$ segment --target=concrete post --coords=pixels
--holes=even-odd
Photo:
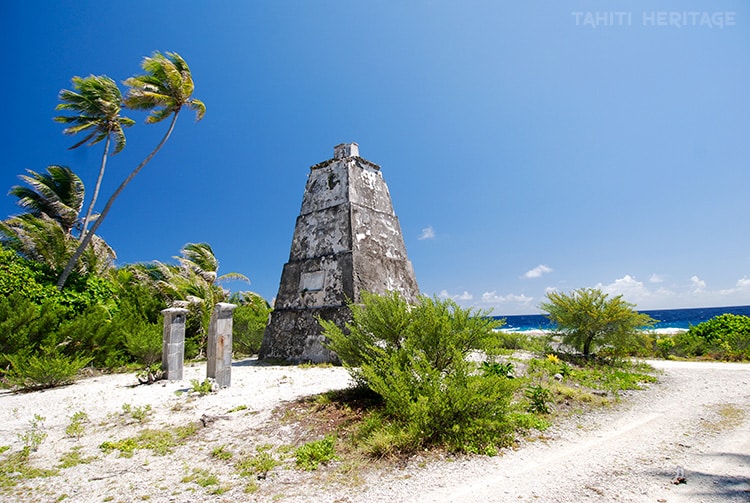
[[[228,303],[218,303],[213,310],[210,323],[207,344],[207,378],[213,378],[219,387],[229,387],[231,382],[233,311],[238,306]]]
[[[162,356],[162,368],[165,378],[169,380],[181,380],[183,376],[185,327],[186,316],[189,310],[181,308],[169,308],[161,311],[164,317]]]

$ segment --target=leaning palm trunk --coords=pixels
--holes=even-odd
[[[179,114],[179,109],[174,111],[172,120],[168,129],[161,141],[156,147],[128,176],[120,185],[108,200],[104,208],[99,216],[94,223],[89,231],[83,230],[85,234],[76,250],[69,260],[58,281],[57,286],[58,290],[62,290],[70,274],[96,232],[108,213],[112,205],[116,199],[124,189],[132,180],[150,161],[162,147],[170,137]]]
[[[98,196],[105,171],[110,144],[110,136],[108,135],[105,142],[104,152],[103,154],[97,181],[95,187],[86,215],[83,221],[79,240],[83,241],[87,233],[87,228],[91,218]]]

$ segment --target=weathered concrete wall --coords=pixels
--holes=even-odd
[[[170,380],[181,380],[183,376],[185,325],[188,310],[183,308],[169,308],[161,311],[164,317],[163,326],[162,367],[165,379]]]
[[[419,291],[412,266],[408,259],[399,223],[394,211],[388,188],[377,165],[359,157],[357,144],[344,144],[334,147],[334,158],[311,167],[299,216],[297,220],[288,263],[284,266],[273,313],[265,333],[260,353],[260,358],[315,362],[336,361],[335,357],[320,344],[323,340],[316,316],[332,320],[341,326],[350,318],[347,301],[359,301],[360,291],[379,293],[396,290],[411,299],[416,299]]]
[[[214,378],[218,387],[230,387],[231,379],[233,314],[236,305],[229,303],[217,303],[212,312],[207,340],[207,378]]]

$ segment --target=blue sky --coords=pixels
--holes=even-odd
[[[183,113],[169,143],[120,197],[98,233],[117,251],[119,264],[170,259],[188,242],[210,242],[225,272],[242,272],[252,280],[247,288],[273,299],[289,250],[309,167],[332,156],[336,143],[358,142],[361,156],[382,166],[422,293],[452,297],[465,306],[494,309],[496,315],[536,313],[546,291],[598,287],[646,309],[750,304],[750,165],[750,6],[742,1],[421,1],[354,2],[329,0],[269,1],[37,2],[14,0],[0,3],[1,66],[7,70],[0,84],[6,113],[0,186],[7,191],[26,168],[41,171],[51,164],[69,165],[93,189],[102,145],[68,151],[76,139],[62,135],[62,126],[52,121],[59,91],[76,75],[105,74],[119,82],[139,72],[141,59],[156,50],[179,52],[190,65],[196,85],[195,96],[207,104],[207,115],[199,124]],[[141,113],[127,113],[140,123],[127,131],[128,147],[109,161],[102,202],[157,142],[167,124],[145,125]],[[0,215],[18,214],[13,197],[3,197]]]

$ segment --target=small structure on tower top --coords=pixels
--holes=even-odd
[[[357,143],[335,145],[333,158],[311,167],[293,237],[289,259],[283,268],[279,289],[259,354],[260,359],[278,359],[295,362],[335,362],[337,357],[323,346],[324,337],[317,318],[330,319],[342,327],[351,317],[347,302],[359,302],[362,291],[380,294],[396,290],[409,300],[416,300],[419,292],[412,265],[408,259],[399,223],[394,211],[389,190],[377,165],[360,157]]]

